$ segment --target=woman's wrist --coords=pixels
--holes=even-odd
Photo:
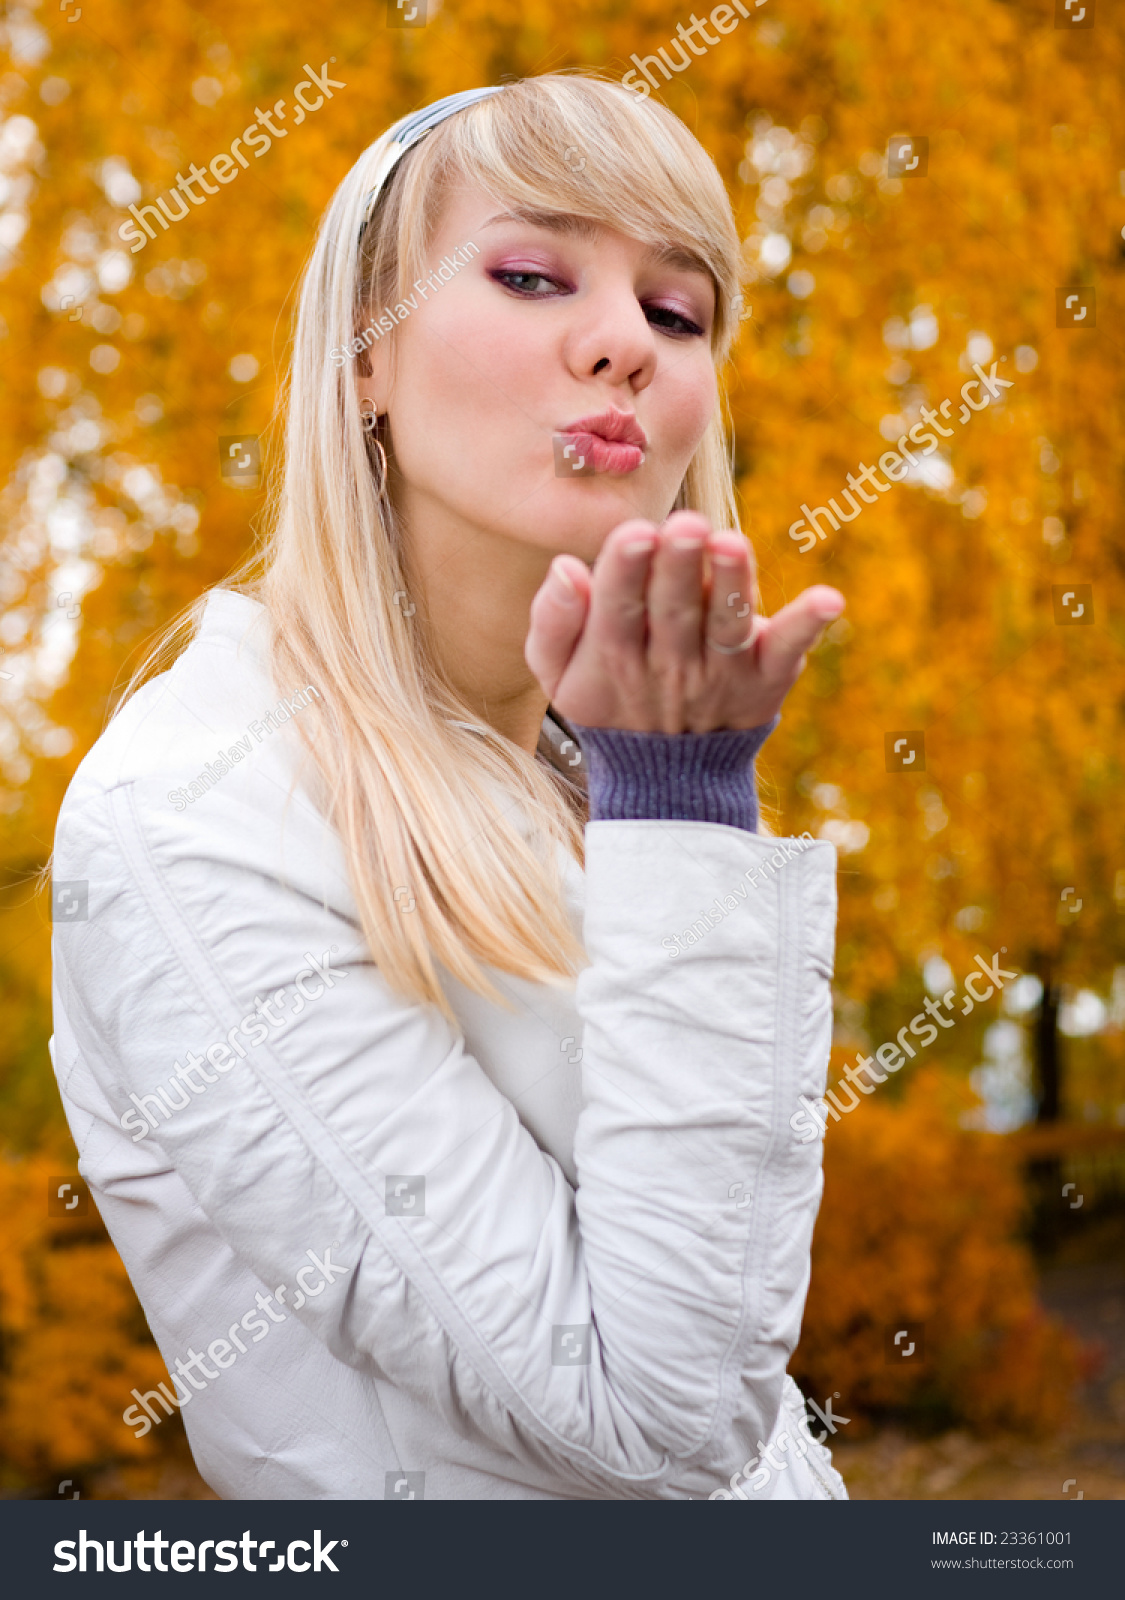
[[[759,817],[754,762],[762,745],[781,719],[777,714],[769,722],[752,729],[720,729],[705,733],[667,734],[570,724],[580,743],[587,774],[591,821],[649,819],[710,821],[756,832]]]

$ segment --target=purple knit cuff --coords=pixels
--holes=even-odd
[[[578,737],[587,768],[590,820],[664,819],[716,822],[756,833],[759,814],[753,761],[765,740],[777,726],[781,718],[777,715],[768,723],[746,730],[720,729],[701,734],[685,733],[673,735],[570,724]]]

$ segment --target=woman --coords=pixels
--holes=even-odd
[[[142,1437],[180,1405],[199,1470],[221,1496],[235,1498],[831,1498],[845,1493],[784,1369],[799,1332],[821,1160],[787,1128],[799,1098],[822,1090],[829,1039],[835,859],[829,845],[783,851],[759,835],[752,762],[818,633],[844,600],[816,586],[769,620],[753,614],[750,551],[737,531],[715,379],[731,338],[740,245],[717,170],[672,114],[599,79],[553,75],[453,97],[399,124],[360,157],[329,206],[302,286],[289,391],[284,472],[260,569],[206,596],[187,652],[128,698],[75,776],[58,819],[54,877],[89,881],[89,920],[57,928],[54,1060],[84,1173],[144,1306],[173,1385],[123,1393],[123,1424]]]

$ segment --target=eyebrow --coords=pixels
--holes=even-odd
[[[590,218],[563,212],[516,206],[490,218],[479,231],[500,223],[514,221],[594,242],[607,230],[606,226]],[[713,274],[701,255],[671,241],[664,241],[647,246],[647,254],[653,262],[673,269],[701,273],[712,280]]]

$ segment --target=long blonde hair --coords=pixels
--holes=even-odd
[[[712,354],[721,367],[738,319],[739,241],[726,191],[709,156],[675,115],[613,82],[578,74],[549,74],[517,82],[448,118],[402,158],[364,227],[365,204],[388,142],[386,134],[365,151],[337,189],[322,222],[301,286],[290,373],[278,406],[285,428],[284,463],[267,501],[265,545],[233,582],[266,606],[271,620],[273,665],[278,683],[313,684],[320,694],[300,719],[334,824],[342,837],[365,940],[388,985],[410,999],[432,1002],[453,1019],[435,962],[475,992],[507,1005],[483,965],[536,982],[568,984],[584,958],[566,909],[559,847],[583,861],[583,820],[545,766],[480,722],[441,671],[419,609],[405,601],[404,529],[381,485],[381,471],[362,425],[355,382],[361,362],[333,363],[328,352],[350,344],[375,309],[398,302],[427,267],[426,254],[449,184],[462,181],[482,187],[505,203],[582,216],[650,244],[671,242],[690,252],[711,275],[717,292]],[[699,508],[717,526],[737,526],[731,463],[722,416],[716,413],[684,477],[675,505]],[[393,462],[393,442],[382,423],[379,437]]]

